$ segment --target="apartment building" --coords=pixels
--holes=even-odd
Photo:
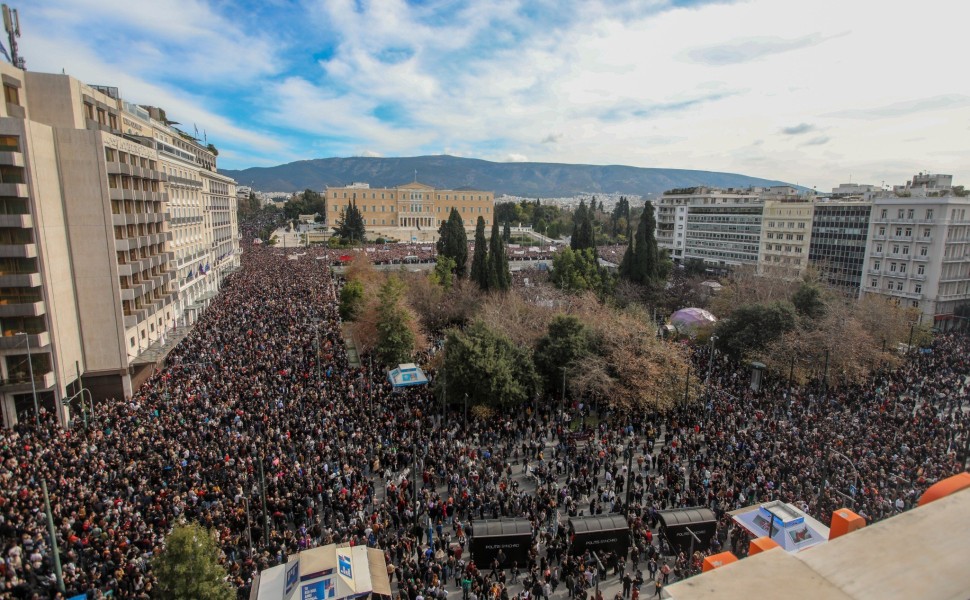
[[[861,289],[872,207],[871,202],[856,200],[820,200],[814,204],[808,260],[820,273],[823,279],[849,296],[857,297]]]
[[[76,311],[77,301],[62,190],[58,182],[59,170],[55,133],[52,126],[28,120],[28,92],[24,73],[0,61],[0,76],[4,90],[4,102],[0,104],[0,418],[4,427],[35,414],[34,397],[42,411],[59,413],[59,400],[72,396],[77,386],[77,365],[83,364],[80,321]]]
[[[758,270],[761,274],[789,279],[800,278],[809,264],[809,252],[812,234],[814,203],[805,198],[799,200],[768,200],[764,202],[763,217],[758,262]]]
[[[390,188],[371,188],[367,183],[354,183],[346,187],[331,187],[326,190],[328,222],[333,227],[345,209],[352,203],[356,203],[368,230],[397,237],[417,236],[419,232],[434,234],[442,222],[448,219],[452,208],[456,208],[461,215],[466,229],[473,232],[479,215],[483,217],[487,226],[491,226],[494,207],[494,193],[476,190],[442,190],[417,182],[413,182]]]
[[[33,413],[33,390],[47,411],[56,411],[62,424],[78,412],[79,400],[63,406],[83,386],[97,398],[123,398],[151,373],[167,331],[176,323],[182,309],[168,198],[174,189],[181,203],[186,188],[204,189],[199,169],[212,173],[210,199],[197,194],[204,220],[193,233],[211,258],[205,264],[222,264],[215,259],[228,248],[238,249],[238,240],[225,232],[236,223],[225,214],[235,206],[224,199],[236,193],[230,180],[216,174],[214,156],[195,155],[192,169],[172,169],[175,144],[167,145],[158,131],[165,125],[154,122],[143,108],[124,102],[115,88],[86,85],[66,75],[25,72],[1,65],[6,100],[0,123],[4,151],[0,151],[0,230],[0,298],[1,354],[0,404],[4,426]],[[202,231],[207,210],[213,233]]]
[[[952,176],[935,176],[937,182],[945,181],[942,187],[924,187],[925,182],[918,177],[904,186],[896,186],[895,192],[875,199],[869,233],[870,240],[865,260],[866,268],[863,293],[888,297],[920,310],[922,322],[946,327],[958,305],[970,303],[970,198],[953,195],[949,188]]]
[[[659,248],[667,250],[674,260],[699,259],[712,266],[727,267],[758,263],[762,223],[763,200],[760,194],[752,190],[717,189],[699,187],[670,190],[661,196],[656,205],[656,237]]]

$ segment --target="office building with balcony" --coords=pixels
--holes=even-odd
[[[666,191],[656,203],[656,236],[659,248],[667,250],[673,260],[699,259],[712,266],[723,268],[758,264],[764,201],[759,193],[753,190],[716,189],[700,187]]]
[[[869,231],[869,222],[872,209],[871,202],[847,200],[820,200],[815,203],[813,211],[808,256],[810,264],[820,272],[821,278],[848,296],[857,298],[861,288]]]
[[[0,203],[0,258],[4,269],[0,277],[0,318],[2,327],[0,405],[5,426],[32,412],[34,388],[42,405],[65,423],[80,406],[61,402],[76,395],[82,385],[97,398],[123,398],[153,372],[166,331],[179,317],[179,283],[172,242],[168,187],[181,186],[183,171],[171,169],[154,123],[145,110],[123,101],[115,88],[86,85],[66,75],[23,72],[4,65],[0,70],[5,88],[5,105],[0,121]],[[193,170],[183,178],[197,188],[201,208],[203,181],[197,170],[212,169],[213,195],[208,204],[221,233],[206,235],[204,222],[199,222],[198,244],[213,259],[228,246],[239,246],[233,235],[226,236],[226,214],[232,205],[222,199],[235,194],[231,180],[214,173],[214,156],[195,159]],[[24,353],[29,342],[30,362]]]
[[[815,204],[807,199],[795,200],[766,200],[764,206],[761,239],[758,262],[758,270],[760,274],[790,279],[798,278],[803,275],[809,263],[809,254]]]
[[[920,321],[946,328],[954,317],[955,309],[962,304],[970,303],[970,197],[954,196],[949,190],[950,176],[936,176],[948,187],[936,187],[925,193],[923,186],[895,186],[897,191],[875,199],[870,227],[863,293],[884,296],[920,311]],[[895,196],[901,188],[908,191],[902,196]]]

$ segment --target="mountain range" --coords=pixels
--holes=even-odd
[[[272,167],[257,167],[240,170],[219,170],[224,174],[235,179],[239,185],[250,186],[259,191],[295,192],[305,189],[322,190],[328,186],[345,186],[355,182],[364,182],[375,188],[392,187],[416,180],[439,189],[476,189],[523,197],[564,197],[584,193],[623,193],[642,196],[661,193],[669,189],[701,186],[742,188],[752,186],[789,185],[783,182],[730,173],[682,169],[648,168],[617,165],[601,166],[595,165],[525,162],[497,162],[444,155],[390,158],[361,157],[329,158],[299,161]]]

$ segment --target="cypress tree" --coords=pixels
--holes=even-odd
[[[585,242],[582,237],[582,224],[586,218],[587,210],[585,203],[585,201],[581,201],[579,206],[573,216],[573,225],[570,244],[571,249],[576,250],[580,250],[586,247]]]
[[[493,221],[490,243],[488,261],[489,272],[488,285],[490,290],[506,291],[510,288],[511,280],[507,257],[505,253],[505,245],[501,237],[497,221]]]
[[[511,235],[510,226],[508,221],[505,221],[503,229],[503,240],[507,243],[511,243]]]
[[[660,263],[659,252],[655,236],[655,221],[654,210],[651,202],[647,201],[640,219],[635,236],[631,239],[620,266],[620,276],[637,284],[645,285],[655,282],[660,276]]]
[[[470,278],[483,290],[488,290],[488,254],[487,241],[485,235],[485,222],[483,217],[479,216],[476,224],[474,256],[472,260]]]
[[[464,278],[467,273],[468,249],[468,241],[462,218],[456,209],[452,208],[449,218],[439,228],[439,239],[437,243],[437,249],[438,253],[452,258],[456,264],[454,274],[460,278]]]

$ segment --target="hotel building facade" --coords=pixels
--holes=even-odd
[[[163,144],[168,125],[152,120],[145,111],[120,99],[116,89],[86,85],[66,75],[24,72],[4,64],[0,68],[6,98],[0,116],[0,352],[0,416],[6,427],[32,415],[35,389],[39,405],[65,423],[81,409],[80,398],[66,404],[84,386],[97,399],[125,397],[155,368],[165,335],[199,297],[183,296],[169,200],[184,178],[198,188],[202,220],[192,234],[194,247],[207,252],[205,273],[215,265],[237,265],[238,240],[226,215],[235,208],[223,198],[235,198],[234,183],[215,173],[215,159],[199,155],[175,169],[171,150]],[[211,181],[209,199],[205,197],[206,176]],[[231,260],[217,258],[230,247]]]

